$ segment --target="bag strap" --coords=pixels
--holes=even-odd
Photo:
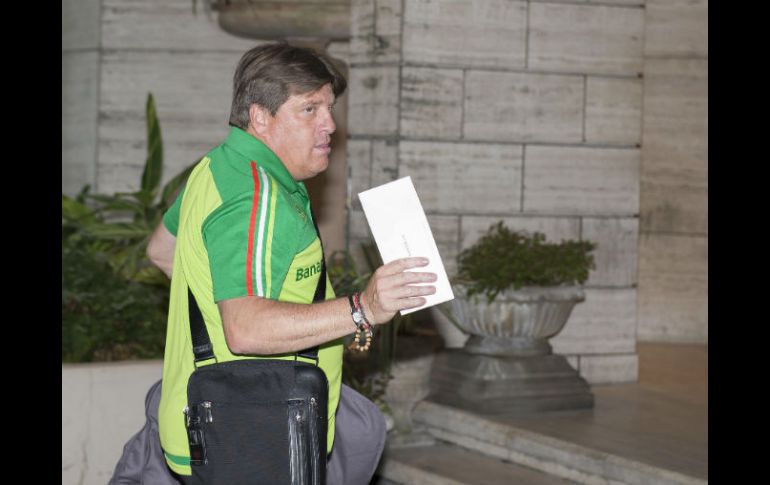
[[[207,332],[203,318],[196,300],[188,285],[188,299],[189,319],[193,348],[195,367],[199,362],[211,359],[216,359],[208,332]],[[320,233],[311,206],[310,210],[313,223],[321,246],[322,266],[320,276],[313,299],[313,303],[324,301],[326,293],[326,265],[324,251]],[[311,359],[316,361],[316,365],[318,365],[318,351],[319,347],[315,346],[295,353],[295,358],[300,357]]]
[[[313,299],[313,303],[325,301],[326,291],[326,266],[324,250],[320,232],[318,228],[314,214],[311,206],[308,204],[313,222],[321,248],[322,264],[322,268],[320,276]],[[318,345],[310,348],[297,352],[296,356],[315,360],[318,366]]]

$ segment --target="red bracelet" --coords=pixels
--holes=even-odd
[[[362,307],[360,304],[360,295],[356,291],[353,295],[348,297],[351,308],[351,313],[354,323],[357,327],[353,341],[349,347],[350,349],[360,351],[365,351],[369,349],[371,345],[373,334],[371,324],[366,318]]]
[[[363,307],[360,303],[360,295],[357,291],[353,295],[353,299],[355,308],[359,311],[362,319],[362,323],[366,330],[370,330],[372,326],[366,317]]]

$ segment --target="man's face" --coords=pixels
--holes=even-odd
[[[273,118],[268,112],[260,139],[277,154],[295,180],[299,181],[311,178],[327,169],[329,161],[331,134],[337,129],[332,117],[332,109],[335,98],[329,83],[314,92],[291,96],[280,107]]]

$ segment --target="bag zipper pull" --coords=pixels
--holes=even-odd
[[[205,411],[205,415],[204,422],[207,423],[212,423],[213,421],[213,417],[211,409],[212,405],[213,404],[209,401],[204,401],[203,400],[202,405],[203,406]]]

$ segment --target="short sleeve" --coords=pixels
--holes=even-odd
[[[229,202],[219,208],[208,217],[202,228],[203,240],[208,256],[213,288],[214,300],[218,302],[227,299],[249,296],[257,296],[276,299],[292,258],[294,247],[293,241],[281,240],[273,226],[275,221],[274,206],[268,198],[267,206],[263,205],[265,200],[260,197],[260,204],[255,201],[252,194],[248,194]]]

